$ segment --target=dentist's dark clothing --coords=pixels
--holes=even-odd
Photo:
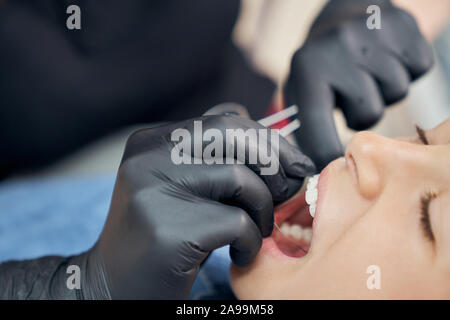
[[[0,176],[25,168],[46,164],[101,136],[130,124],[178,120],[201,115],[210,107],[223,102],[233,101],[246,106],[253,118],[262,116],[270,104],[276,86],[271,81],[252,70],[232,41],[231,34],[239,12],[240,2],[236,0],[196,0],[195,4],[189,1],[169,0],[160,1],[136,0],[75,0],[71,1],[53,0],[7,0],[0,3]],[[81,10],[81,30],[68,30],[66,26],[67,6],[77,4]]]
[[[256,119],[266,112],[275,88],[271,81],[252,70],[232,41],[231,34],[239,12],[239,0],[199,0],[194,2],[175,0],[158,1],[88,0],[67,1],[53,0],[5,0],[0,3],[0,145],[2,151],[0,162],[0,177],[14,171],[48,163],[107,133],[129,124],[182,119],[200,115],[211,106],[224,102],[237,102],[247,107],[252,118]],[[433,55],[412,16],[391,4],[391,0],[330,0],[317,18],[304,45],[293,56],[290,75],[285,87],[286,103],[300,106],[299,116],[302,126],[297,132],[297,138],[302,149],[321,169],[343,152],[331,114],[335,106],[342,109],[350,127],[357,130],[366,129],[381,118],[386,107],[400,100],[407,94],[410,84],[433,66]],[[68,30],[66,26],[66,9],[71,3],[81,7],[81,30]],[[380,10],[381,30],[369,30],[367,8],[375,4]]]

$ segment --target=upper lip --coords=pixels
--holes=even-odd
[[[313,231],[313,241],[316,236],[317,226],[318,222],[320,218],[321,205],[323,201],[325,188],[326,188],[326,181],[328,170],[328,165],[321,173],[318,181],[317,188],[318,195],[316,203],[316,209],[312,227]]]

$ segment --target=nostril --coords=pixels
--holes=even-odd
[[[360,132],[353,137],[347,149],[345,160],[347,169],[357,185],[362,196],[367,199],[372,199],[378,195],[382,181],[379,170],[380,162],[380,150],[378,140],[375,134],[368,132]]]
[[[346,162],[346,165],[351,175],[352,175],[356,182],[358,182],[358,172],[356,162],[352,154],[347,154],[345,158]]]

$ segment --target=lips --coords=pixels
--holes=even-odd
[[[289,200],[275,208],[274,219],[275,225],[271,237],[264,239],[263,244],[263,252],[268,252],[279,257],[299,258],[304,257],[308,253],[312,243],[314,231],[316,229],[318,208],[320,207],[319,194],[323,193],[323,184],[325,169],[320,176],[316,176],[309,184],[309,189],[317,193],[313,202],[307,200],[316,206],[315,212],[317,217],[313,219],[311,213],[311,209],[306,200],[306,193],[302,191],[298,193]]]

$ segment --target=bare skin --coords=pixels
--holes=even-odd
[[[237,296],[242,299],[430,299],[450,299],[450,118],[438,127],[424,132],[423,138],[389,139],[366,132],[358,133],[348,146],[345,157],[332,162],[322,173],[319,180],[317,209],[313,224],[313,236],[310,251],[302,258],[289,257],[278,249],[275,241],[265,240],[263,247],[256,260],[250,267],[244,268],[233,267],[231,272],[232,286]],[[367,268],[372,265],[380,267],[381,289],[369,290],[367,286]],[[429,229],[422,220],[425,215],[424,210],[429,214]],[[293,210],[304,211],[301,207]]]

